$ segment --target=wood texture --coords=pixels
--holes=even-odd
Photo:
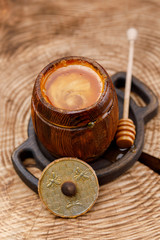
[[[147,84],[160,99],[160,83],[159,79],[160,73],[159,59],[160,53],[160,23],[159,14],[160,4],[159,0],[141,0],[129,1],[125,0],[93,1],[88,0],[74,1],[47,1],[37,0],[22,1],[0,0],[0,40],[1,44],[0,51],[0,94],[1,98],[0,105],[0,166],[1,170],[0,179],[0,219],[0,239],[67,239],[71,240],[88,239],[110,239],[135,240],[140,239],[151,240],[159,240],[160,210],[160,180],[159,175],[137,161],[132,169],[115,181],[101,187],[98,201],[89,213],[76,219],[66,220],[54,217],[42,205],[37,195],[30,190],[19,178],[15,172],[11,163],[11,154],[27,137],[27,126],[30,115],[30,105],[32,89],[36,76],[43,67],[53,60],[66,55],[79,55],[94,58],[111,74],[121,70],[126,72],[128,47],[126,36],[126,30],[132,26],[138,28],[139,36],[136,42],[133,74]],[[159,141],[160,137],[160,112],[157,116],[146,125],[144,151],[156,157],[160,157]],[[39,172],[31,168],[38,176]],[[138,102],[143,103],[136,97]]]

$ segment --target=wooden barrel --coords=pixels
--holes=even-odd
[[[68,156],[72,157],[76,157],[86,161],[92,160],[103,154],[110,144],[114,137],[117,127],[119,113],[118,110],[118,103],[116,93],[111,80],[106,71],[96,62],[90,59],[82,57],[65,57],[52,62],[43,69],[38,76],[35,82],[32,97],[31,108],[33,125],[38,138],[43,145],[53,156],[60,157]],[[92,105],[83,109],[73,110],[60,109],[47,102],[42,92],[41,86],[50,71],[73,64],[77,64],[89,67],[95,71],[101,78],[103,86],[100,96],[96,102]]]

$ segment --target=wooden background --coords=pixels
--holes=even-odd
[[[132,26],[138,28],[139,36],[136,45],[133,71],[134,75],[148,85],[160,99],[160,0],[100,0],[96,1],[90,0],[62,0],[57,1],[50,0],[46,1],[40,0],[0,0],[0,171],[0,240],[32,239],[44,240],[60,239],[79,240],[84,239],[133,240],[144,239],[160,240],[160,176],[145,166],[138,162],[121,177],[114,181],[101,187],[98,200],[90,212],[79,218],[67,220],[55,217],[44,208],[37,195],[28,188],[19,178],[14,171],[11,161],[11,152],[27,138],[27,126],[30,115],[30,102],[33,84],[36,77],[43,67],[53,60],[68,55],[78,55],[93,58],[106,68],[110,75],[118,71],[125,71],[127,66],[128,46],[126,35],[126,30]],[[160,112],[157,116],[146,125],[144,151],[160,158]]]

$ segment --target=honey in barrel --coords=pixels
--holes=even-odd
[[[52,105],[57,108],[65,109],[71,111],[83,109],[93,105],[95,103],[96,103],[100,96],[103,88],[101,79],[99,75],[95,71],[88,67],[81,65],[68,65],[70,66],[62,67],[57,70],[52,72],[47,78],[41,87],[42,93],[45,99]]]

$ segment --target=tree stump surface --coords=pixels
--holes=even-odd
[[[103,66],[111,75],[119,71],[126,71],[128,56],[128,46],[126,31],[129,27],[136,27],[139,34],[135,46],[135,52],[133,74],[151,88],[160,100],[160,19],[160,0],[139,0],[131,1],[123,0],[95,1],[87,0],[75,1],[71,0],[51,1],[34,0],[22,1],[1,0],[0,5],[0,93],[1,98],[0,105],[0,167],[1,171],[0,178],[0,239],[23,239],[53,240],[60,239],[78,240],[83,239],[127,240],[147,239],[160,240],[160,234],[159,228],[160,222],[160,179],[159,175],[139,162],[123,175],[111,183],[101,186],[99,198],[93,208],[86,214],[76,219],[63,219],[56,217],[46,210],[38,196],[23,183],[15,172],[11,160],[11,155],[14,149],[20,145],[27,137],[27,127],[30,116],[30,104],[33,85],[36,77],[43,67],[55,59],[68,55],[83,56],[93,58]],[[144,152],[160,159],[160,111],[157,116],[146,125],[145,132]],[[141,99],[134,97],[138,103],[142,104]],[[38,170],[32,169],[35,174],[39,175]]]

